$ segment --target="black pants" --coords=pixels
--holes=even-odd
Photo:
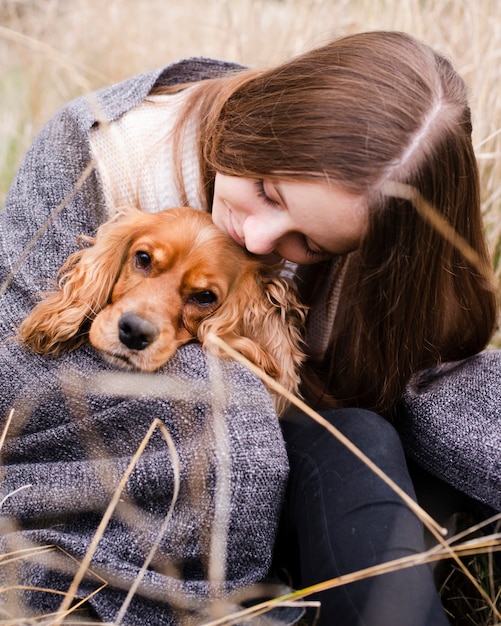
[[[306,416],[283,422],[283,431],[287,446],[291,468],[288,488],[275,555],[277,564],[289,573],[293,587],[301,588],[384,562],[424,551],[423,526],[419,520],[390,488],[331,434]],[[421,565],[342,586],[308,598],[321,601],[320,626],[445,626],[448,622],[438,596],[430,567]],[[358,409],[342,409],[322,414],[411,496],[415,494],[398,434],[392,426],[376,414]]]

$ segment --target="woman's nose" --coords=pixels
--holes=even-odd
[[[264,220],[261,218],[253,216],[248,216],[242,225],[245,244],[246,249],[250,252],[257,255],[267,255],[272,253],[275,249],[279,240],[284,234],[284,230],[278,222],[271,219]]]

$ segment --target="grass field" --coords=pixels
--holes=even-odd
[[[63,104],[74,97],[140,72],[158,67],[182,57],[197,56],[217,57],[257,66],[266,65],[320,44],[334,37],[363,30],[386,29],[407,31],[440,50],[450,57],[470,88],[474,130],[474,139],[481,175],[483,206],[486,228],[498,277],[501,273],[501,8],[499,0],[230,0],[179,0],[169,2],[158,0],[0,0],[0,206],[3,201],[20,160],[43,123]],[[456,612],[453,624],[495,625],[501,622],[501,618],[477,593],[457,582],[455,571],[444,584],[449,609]],[[499,583],[492,571],[492,562],[486,557],[472,561],[471,568],[494,603],[499,601]],[[501,346],[500,333],[493,338],[493,346]]]

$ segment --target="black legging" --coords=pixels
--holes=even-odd
[[[423,527],[420,521],[388,486],[327,431],[304,415],[294,420],[282,422],[290,463],[290,478],[276,552],[276,561],[288,571],[297,589],[384,562],[424,551]],[[448,622],[438,596],[430,567],[426,565],[405,569],[326,591],[310,598],[321,601],[320,626],[445,626]],[[322,413],[326,418],[368,456],[402,488],[414,498],[414,492],[398,434],[386,420],[371,412],[357,409],[344,409]]]

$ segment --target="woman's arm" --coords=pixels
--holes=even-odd
[[[461,491],[501,512],[501,351],[487,351],[457,363],[451,363],[423,373],[408,387],[402,401],[402,405],[397,424],[407,452],[422,466],[430,472],[451,484]]]

